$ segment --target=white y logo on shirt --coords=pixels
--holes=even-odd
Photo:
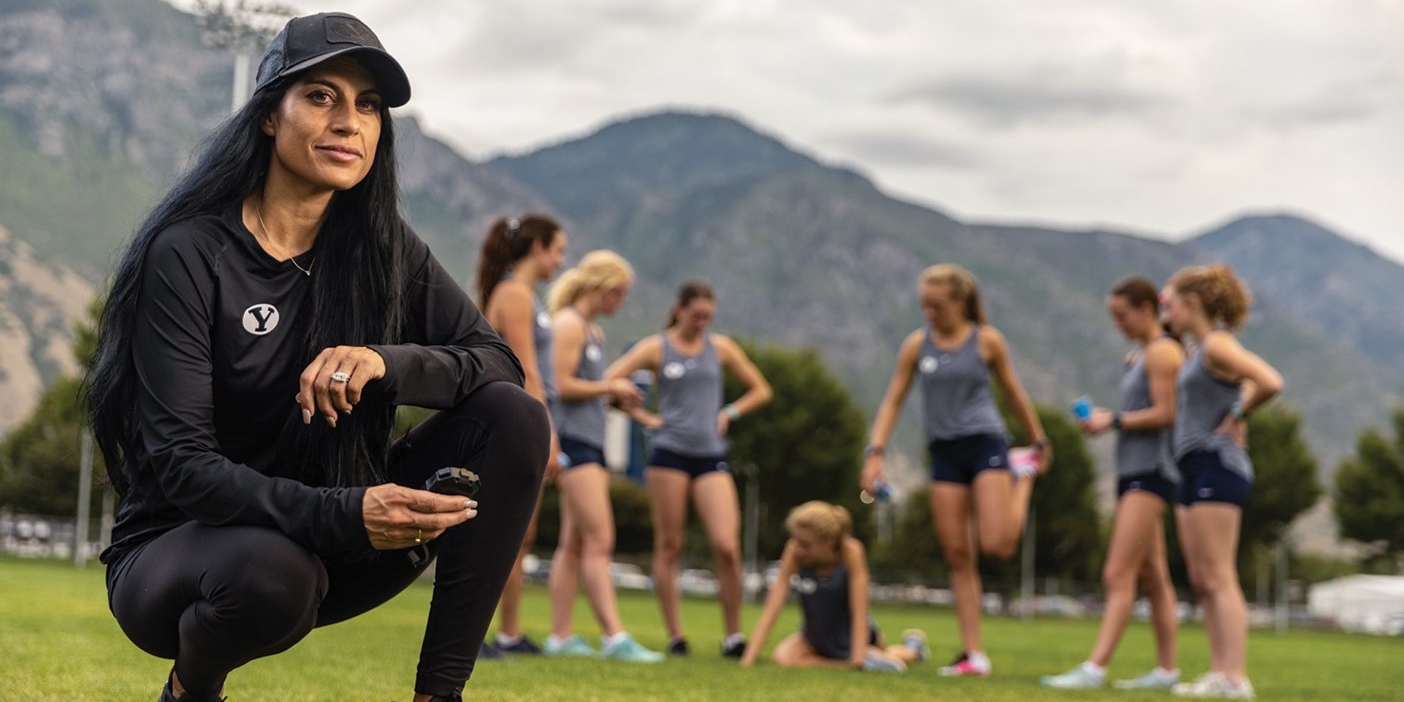
[[[277,325],[279,321],[279,312],[272,304],[260,303],[251,306],[244,311],[242,320],[244,329],[248,332],[255,335],[265,335],[271,332]]]

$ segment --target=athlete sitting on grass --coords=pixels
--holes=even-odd
[[[802,616],[801,630],[784,638],[777,646],[771,658],[776,664],[789,667],[851,666],[856,669],[898,672],[906,670],[906,664],[925,660],[929,654],[923,632],[913,629],[902,632],[902,644],[884,647],[878,630],[869,613],[869,573],[863,544],[851,536],[852,520],[846,508],[820,501],[810,501],[793,509],[784,523],[790,535],[783,553],[778,578],[767,597],[764,608],[740,661],[744,668],[754,664],[792,588],[799,594]],[[851,643],[856,640],[867,642],[856,647]]]

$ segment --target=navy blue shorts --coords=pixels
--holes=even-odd
[[[690,456],[655,447],[648,461],[648,467],[678,470],[687,473],[689,477],[695,479],[709,473],[718,472],[728,472],[729,468],[724,456]]]
[[[561,452],[566,454],[570,461],[570,465],[563,468],[567,470],[588,464],[606,465],[602,448],[570,437],[560,436],[559,440]]]
[[[1152,473],[1143,475],[1125,476],[1118,479],[1117,494],[1118,499],[1133,490],[1151,493],[1158,497],[1167,505],[1175,504],[1178,493],[1178,484],[1169,480],[1163,475],[1159,473]]]
[[[931,462],[932,481],[970,485],[978,473],[987,470],[1009,470],[1008,458],[1009,446],[1007,439],[1000,435],[978,435],[950,440],[932,440],[928,446]]]
[[[1188,506],[1200,502],[1216,502],[1232,504],[1241,507],[1246,503],[1252,483],[1239,474],[1225,468],[1219,454],[1214,451],[1192,451],[1179,459],[1178,464],[1182,479],[1179,491],[1179,505]]]

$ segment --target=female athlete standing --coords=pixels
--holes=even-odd
[[[882,476],[885,448],[912,382],[919,380],[924,401],[925,432],[932,463],[931,507],[936,531],[948,566],[964,650],[951,665],[939,669],[942,675],[988,675],[992,669],[980,637],[981,584],[974,545],[977,540],[981,553],[1004,559],[1014,554],[1026,518],[1033,485],[1031,475],[1015,475],[1010,469],[1008,438],[989,385],[993,377],[1035,446],[1039,470],[1046,470],[1053,457],[1044,430],[1016,375],[1003,334],[986,323],[975,280],[966,270],[951,263],[929,267],[919,278],[918,293],[928,324],[910,334],[900,347],[895,372],[874,421],[861,486],[872,493]],[[978,528],[972,534],[972,515]]]

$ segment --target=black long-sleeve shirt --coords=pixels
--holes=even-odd
[[[297,473],[276,465],[277,436],[300,409],[295,400],[303,369],[312,279],[288,261],[280,262],[265,253],[242,222],[237,202],[224,213],[182,221],[157,234],[146,255],[132,341],[138,388],[136,424],[140,437],[132,485],[123,497],[105,562],[115,563],[128,549],[192,519],[211,525],[244,524],[274,527],[315,552],[327,553],[370,548],[361,513],[365,487],[313,487],[283,476]],[[453,406],[482,385],[495,381],[523,382],[522,370],[515,356],[418,237],[410,232],[405,243],[407,328],[403,344],[369,346],[385,359],[386,377],[367,386],[390,403],[440,409]],[[345,272],[314,268],[314,275],[339,275]]]

